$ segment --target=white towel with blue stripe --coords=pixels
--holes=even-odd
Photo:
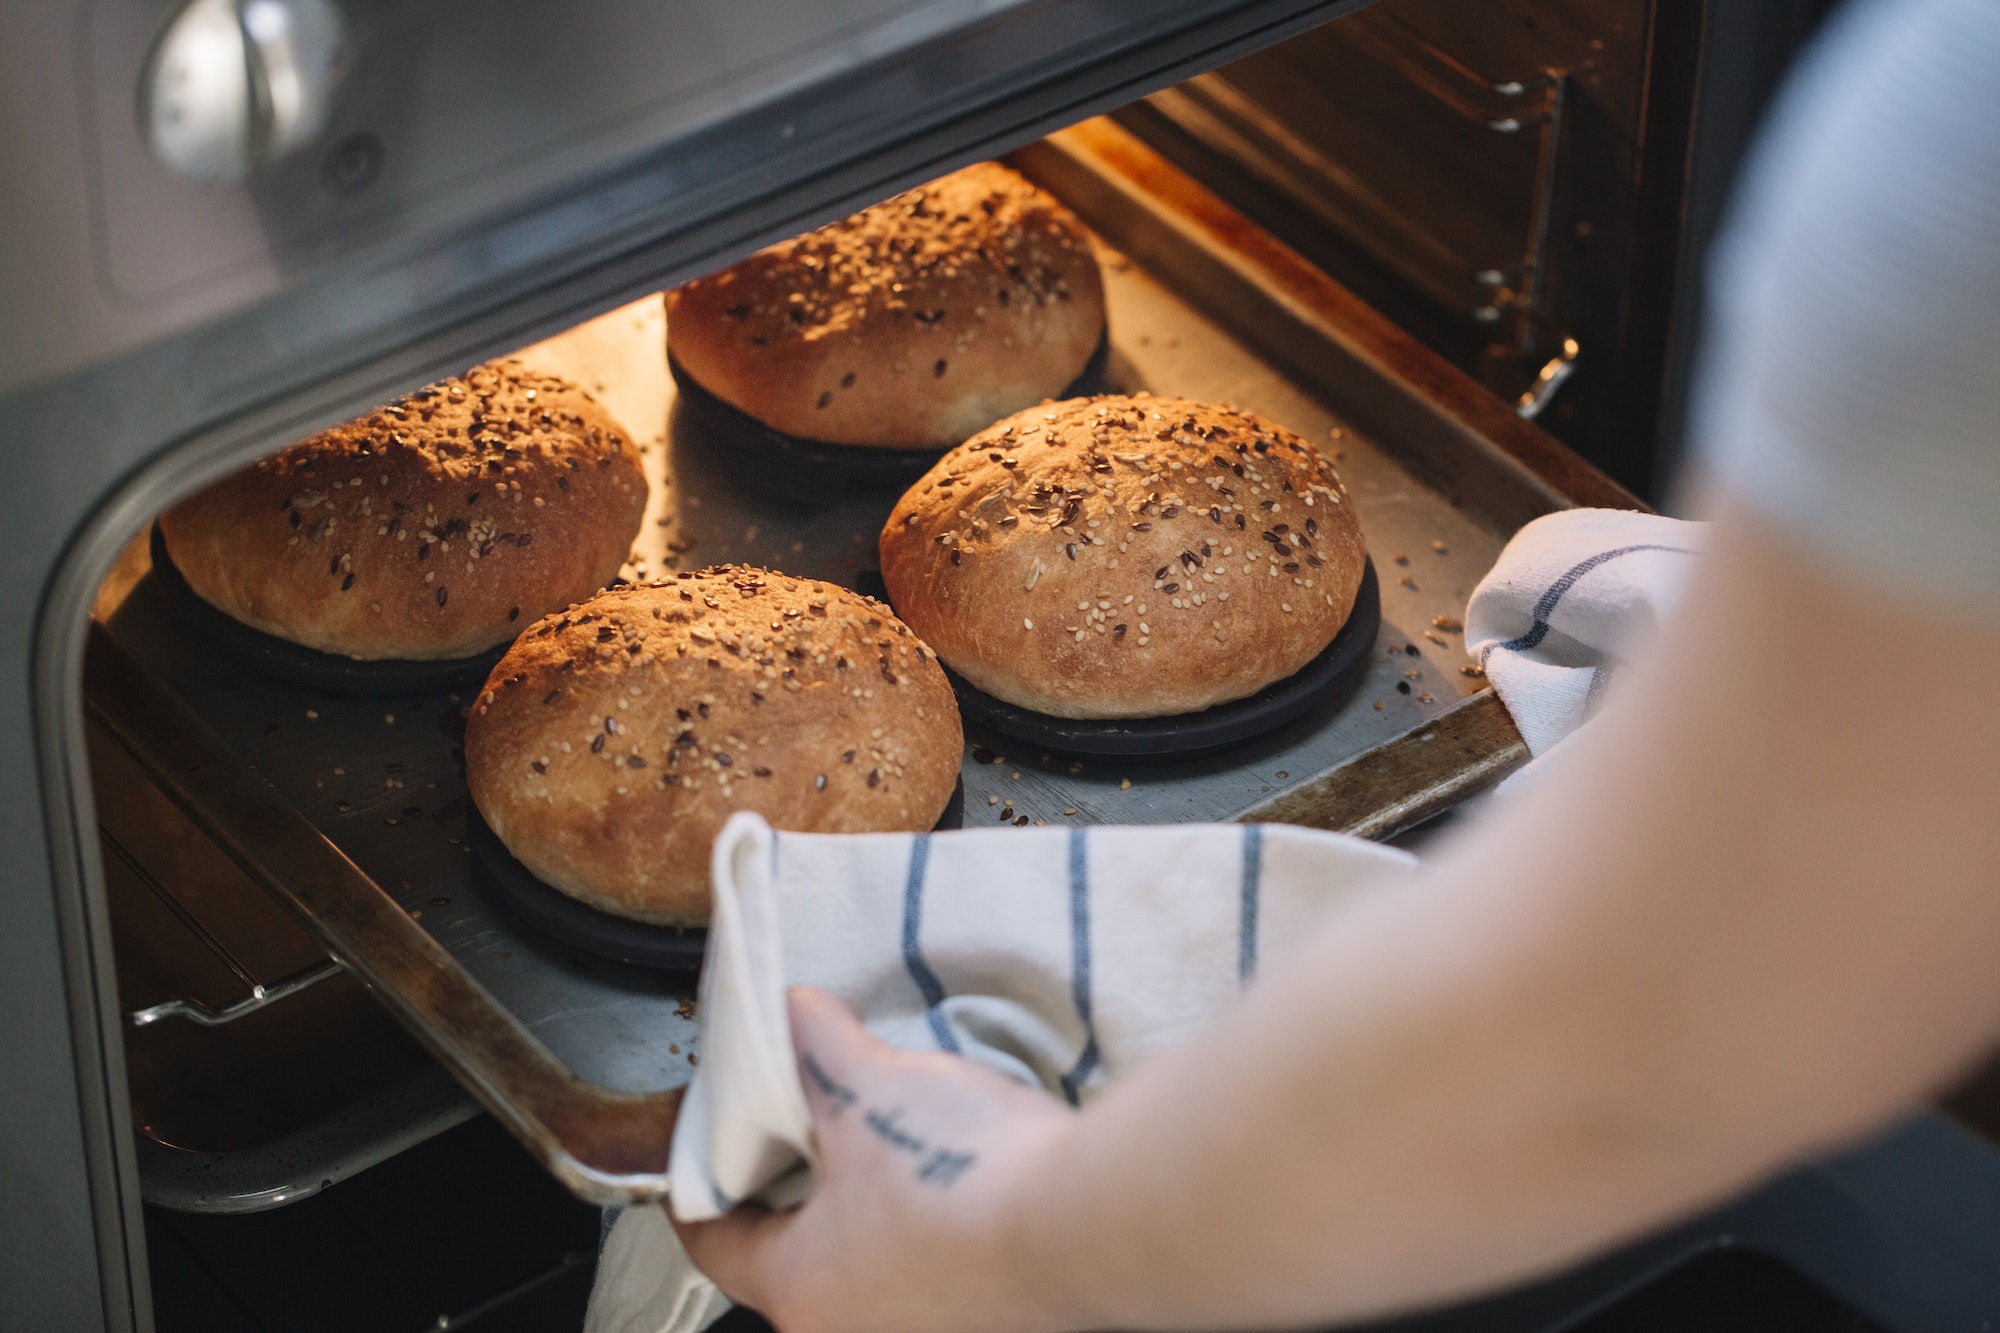
[[[1706,538],[1706,524],[1631,511],[1574,508],[1538,518],[1519,531],[1472,594],[1466,616],[1466,641],[1517,725],[1532,755],[1541,757],[1595,713],[1618,666],[1643,648],[1660,622],[1676,607]]]
[[[1146,1057],[1186,1039],[1234,1001],[1265,960],[1302,936],[1307,920],[1355,891],[1406,881],[1416,863],[1407,853],[1341,835],[1272,824],[974,830],[914,836],[776,834],[755,814],[738,813],[716,840],[713,865],[714,908],[701,987],[701,1058],[676,1126],[670,1165],[672,1208],[684,1220],[714,1219],[745,1198],[786,1207],[810,1193],[814,1160],[807,1107],[796,1069],[784,999],[788,985],[817,985],[849,1001],[874,1033],[897,1048],[953,1051],[1078,1104]],[[589,1333],[694,1333],[727,1307],[681,1252],[659,1207],[630,1207],[618,1218],[605,1243],[587,1326]]]

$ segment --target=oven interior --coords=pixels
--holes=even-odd
[[[1711,127],[1707,107],[1752,105],[1825,5],[1770,5],[1748,34],[1704,10],[1645,0],[1386,0],[1125,106],[1087,135],[1028,147],[1013,160],[1098,227],[1114,315],[1113,387],[1242,399],[1334,450],[1358,495],[1384,585],[1384,645],[1355,704],[1218,760],[1132,769],[1016,752],[1000,738],[968,735],[965,822],[1285,817],[1303,809],[1330,823],[1353,758],[1414,729],[1464,727],[1482,698],[1453,619],[1510,530],[1542,504],[1652,497],[1672,455],[1691,280],[1737,129]],[[156,1328],[166,1331],[578,1327],[598,1239],[598,1209],[550,1174],[548,1148],[492,1116],[434,1031],[410,1025],[272,882],[284,840],[274,831],[225,826],[164,773],[163,711],[233,752],[577,1075],[627,1097],[680,1085],[694,1056],[693,976],[606,964],[518,934],[483,901],[466,861],[461,694],[341,699],[272,683],[189,633],[139,530],[98,590],[85,667],[86,730]],[[1346,403],[1227,300],[1090,171],[1118,154],[1223,203],[1263,238],[1393,325],[1425,370],[1397,382],[1483,386],[1485,418],[1531,421],[1583,459],[1581,491],[1441,463],[1403,413]],[[661,302],[645,296],[520,350],[596,392],[642,443],[655,494],[626,574],[635,579],[733,559],[865,585],[882,495],[810,503],[753,488],[679,428],[663,368]],[[1530,1290],[1396,1329],[1869,1329],[1898,1326],[1827,1287],[1824,1245],[1800,1261],[1790,1228],[1838,1190],[1807,1181]],[[1411,816],[1366,827],[1418,840],[1414,824],[1505,769],[1497,759]],[[1971,1152],[1948,1127],[1926,1122],[1880,1151]]]

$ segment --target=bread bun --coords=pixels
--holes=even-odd
[[[922,831],[933,827],[954,793],[964,742],[955,700],[934,655],[880,603],[836,586],[751,568],[722,566],[641,585],[613,588],[529,628],[498,663],[470,712],[464,746],[471,799],[501,841],[540,879],[595,908],[647,922],[684,926],[707,920],[709,846],[731,812],[754,809],[780,830],[812,832]]]
[[[881,569],[894,607],[950,667],[987,694],[1019,706],[1066,718],[1134,718],[1183,714],[1246,696],[1301,669],[1327,647],[1352,611],[1366,555],[1352,506],[1333,466],[1301,437],[1235,408],[1143,395],[1077,399],[1016,413],[950,452],[898,502],[880,538]]]
[[[1010,413],[1064,391],[1086,369],[1105,331],[1102,283],[1083,225],[1068,209],[1010,169],[985,162],[959,171],[813,232],[764,250],[728,270],[690,283],[668,296],[668,348],[677,368],[717,398],[785,434],[804,440],[895,449],[940,450]]]
[[[575,385],[502,361],[436,384],[362,418],[320,433],[183,501],[159,518],[168,553],[188,584],[208,603],[258,630],[317,650],[358,659],[438,660],[471,656],[504,642],[542,615],[582,599],[617,576],[641,522],[649,490],[634,446],[605,410]]]

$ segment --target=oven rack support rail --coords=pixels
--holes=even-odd
[[[183,1018],[203,1027],[220,1027],[236,1021],[345,972],[345,967],[338,960],[329,959],[324,962],[298,971],[269,985],[253,982],[245,998],[223,1006],[212,1006],[184,998],[176,998],[125,1011],[125,1022],[132,1027],[144,1027],[168,1018]]]

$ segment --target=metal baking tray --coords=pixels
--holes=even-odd
[[[1493,782],[1525,757],[1518,735],[1469,667],[1456,626],[1469,593],[1511,532],[1530,517],[1575,503],[1636,506],[1629,495],[1108,121],[1090,121],[1016,154],[1016,164],[1072,204],[1101,238],[1110,309],[1112,386],[1239,403],[1316,441],[1339,461],[1382,578],[1383,627],[1359,692],[1262,738],[1199,761],[1078,764],[968,731],[965,822],[1148,822],[1280,819],[1389,837]],[[451,695],[382,700],[332,697],[264,679],[183,629],[134,550],[116,589],[101,599],[85,670],[90,715],[247,874],[296,913],[319,940],[573,1191],[604,1203],[658,1196],[679,1092],[697,1058],[692,976],[644,971],[577,955],[511,926],[484,898],[466,854],[466,798],[459,749],[465,699]],[[664,308],[657,297],[614,311],[520,354],[591,388],[640,441],[654,492],[627,574],[635,579],[728,560],[853,584],[873,565],[874,538],[894,493],[838,497],[817,508],[787,507],[744,494],[727,458],[680,430],[663,356]]]

